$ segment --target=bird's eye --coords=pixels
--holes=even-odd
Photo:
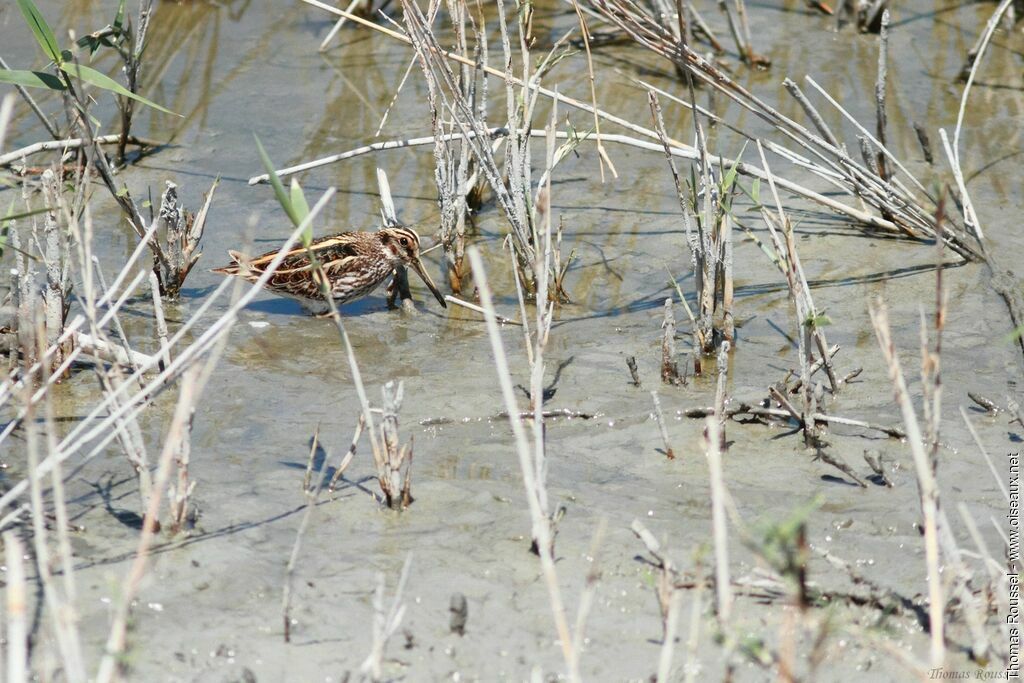
[[[403,237],[400,240],[400,242],[403,247],[407,247],[409,245],[409,241],[407,238]]]

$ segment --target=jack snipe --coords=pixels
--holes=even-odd
[[[333,300],[339,306],[367,295],[377,288],[400,266],[408,266],[415,270],[442,306],[446,307],[445,300],[425,270],[419,256],[419,236],[414,230],[403,227],[387,227],[375,232],[346,232],[314,240],[309,247],[296,247],[290,251],[265,285],[267,289],[277,294],[298,300],[307,311],[316,314],[325,314],[330,309],[322,295],[318,273],[310,266],[309,251],[313,252],[326,277]],[[251,259],[236,251],[228,250],[233,263],[211,272],[242,277],[254,283],[277,254],[277,249]]]

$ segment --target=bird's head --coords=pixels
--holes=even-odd
[[[427,273],[420,258],[420,239],[418,235],[413,229],[400,226],[382,228],[378,233],[383,249],[394,266],[407,266],[413,269],[421,278],[442,306],[446,307],[445,299]]]

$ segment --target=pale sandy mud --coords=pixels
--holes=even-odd
[[[162,538],[130,622],[128,678],[140,681],[340,681],[370,652],[374,575],[386,574],[389,600],[405,558],[412,556],[403,626],[388,646],[386,674],[400,680],[526,680],[534,667],[551,676],[564,669],[538,561],[528,550],[529,520],[510,430],[503,419],[486,329],[471,312],[440,308],[419,286],[420,314],[412,318],[387,310],[381,294],[349,307],[346,322],[372,400],[387,380],[405,381],[402,434],[415,437],[414,505],[401,515],[380,509],[371,495],[379,490],[365,442],[339,491],[321,498],[305,536],[295,582],[292,643],[283,643],[280,591],[304,504],[301,488],[311,436],[318,424],[331,469],[348,445],[359,408],[336,330],[330,323],[305,317],[294,303],[261,295],[244,313],[194,417],[191,469],[202,517],[189,538]],[[651,568],[628,525],[638,517],[663,541],[680,568],[711,570],[709,487],[699,421],[681,417],[681,410],[713,402],[713,375],[670,389],[659,384],[661,303],[672,294],[666,268],[692,293],[689,259],[670,176],[659,154],[609,147],[620,178],[601,185],[593,150],[583,148],[556,173],[553,210],[565,223],[565,245],[579,255],[567,282],[573,301],[558,311],[548,355],[549,407],[588,413],[593,419],[554,419],[547,426],[551,502],[566,506],[556,545],[560,583],[572,615],[593,562],[591,539],[602,518],[608,530],[596,554],[601,571],[580,665],[587,680],[645,680],[656,671],[662,633]],[[147,95],[186,116],[183,120],[145,113],[141,130],[174,143],[131,169],[125,178],[137,195],[173,179],[193,206],[217,174],[223,177],[203,245],[204,257],[168,318],[183,322],[219,281],[205,269],[220,264],[227,248],[269,249],[286,235],[286,222],[267,187],[245,184],[260,168],[251,137],[255,131],[281,166],[369,142],[412,53],[388,40],[346,27],[325,56],[314,49],[331,24],[327,16],[295,3],[164,3],[154,19],[151,58],[165,70]],[[890,653],[854,634],[870,631],[920,662],[927,661],[925,560],[911,456],[906,444],[856,428],[834,428],[829,449],[867,478],[862,451],[876,448],[900,466],[893,489],[859,486],[803,449],[801,436],[785,428],[729,423],[724,478],[743,522],[757,531],[818,498],[807,528],[809,544],[832,552],[912,605],[895,615],[841,601],[812,615],[835,623],[814,681],[906,680],[911,674]],[[863,366],[864,373],[826,408],[835,414],[891,425],[900,420],[866,307],[872,295],[884,296],[913,394],[918,397],[919,311],[933,311],[935,279],[931,247],[869,236],[847,221],[794,200],[792,215],[816,303],[833,320],[827,331],[841,373]],[[980,265],[963,265],[944,271],[950,310],[943,344],[944,418],[938,481],[960,543],[974,549],[955,508],[965,503],[992,549],[1003,547],[989,517],[1005,527],[1006,503],[958,414],[973,390],[999,401],[1021,396],[1021,353],[1009,340],[1006,310]],[[989,3],[956,7],[918,0],[897,7],[892,34],[890,120],[894,148],[915,172],[931,179],[910,127],[915,120],[932,132],[955,125],[960,64],[994,6]],[[1005,267],[1021,269],[1022,48],[1019,32],[997,36],[966,120],[963,160],[990,249]],[[780,86],[783,78],[812,74],[856,115],[872,123],[877,38],[830,30],[833,23],[793,1],[750,6],[757,47],[774,61],[767,74],[736,68],[740,80],[793,117],[801,114]],[[97,662],[135,542],[136,483],[122,455],[114,449],[75,475],[70,504],[81,530],[74,538],[82,634],[91,664]],[[729,394],[755,401],[796,362],[794,318],[781,277],[752,241],[736,243],[738,340],[730,361]],[[373,227],[378,213],[375,167],[388,171],[401,216],[430,236],[436,215],[431,153],[425,149],[384,153],[324,168],[300,178],[310,197],[333,185],[340,191],[317,230]],[[598,99],[607,109],[647,125],[646,97],[622,76],[638,72],[681,95],[672,70],[636,48],[598,50]],[[734,610],[734,633],[778,649],[787,613],[784,601],[740,596]],[[506,226],[490,205],[479,219],[479,237],[502,312],[516,316],[514,291],[500,244]],[[385,138],[430,134],[422,85],[415,71],[384,131]],[[724,668],[709,591],[702,592],[695,680],[719,680]],[[969,410],[1002,476],[1024,434],[1022,427]],[[83,32],[106,24],[115,2],[40,3],[54,24]],[[136,239],[109,203],[98,202],[95,225],[112,268],[133,248]],[[96,379],[86,370],[64,383],[56,409],[69,426],[97,397]],[[0,10],[5,59],[33,50],[13,4]],[[557,69],[547,82],[577,96],[588,96],[580,56]],[[826,592],[855,591],[847,577],[815,557],[808,578]],[[140,349],[152,349],[149,304],[141,299],[125,319]],[[502,329],[516,383],[529,384],[519,327]],[[549,43],[576,21],[559,3],[538,8]],[[156,451],[174,405],[170,393],[142,421]],[[648,390],[658,388],[677,459],[665,459]],[[685,592],[674,676],[682,678],[695,591]],[[466,595],[470,613],[464,637],[449,633],[449,600],[454,591]],[[973,671],[964,627],[950,633],[949,668]],[[734,533],[730,540],[733,576],[747,577],[759,563]],[[666,106],[667,127],[689,139],[689,117]],[[774,672],[742,660],[738,680],[771,680]],[[717,113],[759,132],[751,117],[715,100]],[[36,140],[34,121],[22,117],[13,144]],[[636,355],[644,388],[630,385],[625,357]],[[7,453],[9,482],[24,474],[18,459]],[[722,153],[739,154],[740,142],[722,137]],[[798,645],[800,672],[807,673],[807,640]],[[828,123],[849,134],[837,113],[828,112]],[[576,128],[589,129],[587,116],[571,112]],[[744,221],[764,237],[756,212]]]

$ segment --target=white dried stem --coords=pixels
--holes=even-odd
[[[714,542],[716,600],[718,621],[723,631],[727,630],[731,615],[732,599],[729,564],[728,539],[725,504],[726,491],[723,477],[720,446],[721,440],[718,420],[709,416],[705,422],[705,449],[709,465],[712,517],[712,530]]]
[[[897,353],[890,334],[887,309],[884,303],[877,299],[871,302],[870,313],[878,341],[887,364],[896,402],[902,414],[907,433],[907,440],[913,456],[924,525],[929,598],[929,617],[931,640],[931,663],[933,667],[941,666],[945,658],[944,627],[945,600],[940,568],[939,546],[937,525],[938,491],[932,467],[926,452],[922,433],[906,385]]]

